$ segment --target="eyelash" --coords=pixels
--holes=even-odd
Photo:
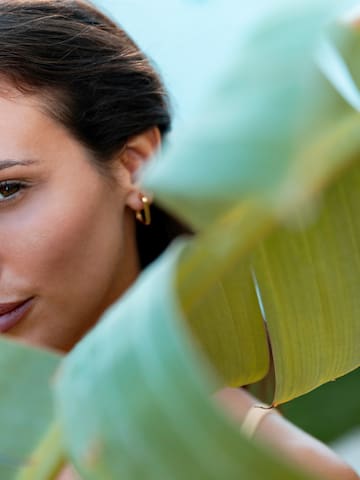
[[[13,200],[20,194],[23,189],[27,188],[27,185],[25,183],[18,181],[0,181],[0,204],[4,202],[12,201]],[[11,193],[11,189],[12,189],[15,188],[16,190],[15,192]]]

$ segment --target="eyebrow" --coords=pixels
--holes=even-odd
[[[9,168],[16,166],[29,166],[34,164],[38,162],[34,159],[15,160],[11,159],[7,159],[5,160],[0,160],[0,171]]]

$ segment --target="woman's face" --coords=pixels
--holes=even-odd
[[[0,332],[23,339],[28,343],[64,350],[69,350],[97,320],[101,314],[129,285],[139,272],[135,243],[133,213],[129,206],[129,199],[133,193],[129,171],[120,160],[116,166],[115,180],[107,178],[92,164],[87,150],[58,123],[43,113],[36,98],[13,92],[13,96],[0,96]]]

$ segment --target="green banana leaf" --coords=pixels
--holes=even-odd
[[[292,228],[280,228],[258,247],[253,257],[253,264],[266,316],[272,348],[276,377],[275,402],[283,402],[300,395],[357,367],[360,363],[360,300],[357,290],[360,280],[359,258],[360,252],[360,224],[357,213],[360,197],[360,166],[358,162],[327,190],[323,197],[319,213],[313,223],[300,214],[292,219]]]
[[[187,123],[156,162],[150,163],[143,177],[144,185],[155,192],[156,199],[187,222],[196,230],[202,229],[211,224],[242,200],[255,195],[273,204],[280,194],[278,190],[293,169],[297,169],[299,187],[306,187],[312,179],[298,157],[334,127],[338,127],[354,113],[352,106],[338,94],[321,73],[315,62],[319,49],[323,46],[328,18],[335,2],[318,0],[314,2],[304,0],[295,5],[289,2],[272,2],[274,6],[265,18],[261,17],[249,33],[246,40],[239,33],[239,44],[233,46],[233,56],[216,89],[208,93],[208,102]],[[312,177],[318,172],[322,176],[325,169],[332,169],[332,162],[326,157],[318,160],[318,168],[308,160],[313,170]],[[285,200],[296,203],[302,191],[293,190],[294,185],[289,185],[292,189]],[[340,162],[346,153],[340,150]]]
[[[3,450],[1,477],[5,480],[53,480],[66,461],[74,463],[84,479],[178,479],[189,478],[210,479],[227,478],[303,480],[311,478],[295,470],[262,447],[245,438],[211,399],[211,393],[221,386],[189,335],[175,296],[176,264],[187,242],[179,242],[143,274],[126,296],[107,312],[99,325],[60,363],[60,356],[0,338],[0,357],[6,367],[0,370],[0,378],[2,395],[0,412],[2,429],[1,442],[8,442]],[[56,384],[55,410],[50,394],[50,386]],[[16,377],[9,376],[9,367]],[[158,284],[165,286],[160,290]]]
[[[188,247],[178,268],[178,287],[181,305],[190,328],[215,368],[222,376],[226,384],[241,385],[258,380],[267,368],[266,358],[257,352],[266,350],[264,333],[254,301],[248,299],[248,292],[255,289],[266,324],[275,368],[276,387],[274,404],[282,403],[303,394],[358,367],[360,363],[360,332],[357,287],[360,282],[360,270],[356,268],[360,241],[356,208],[359,202],[359,167],[356,156],[360,146],[360,95],[351,73],[359,62],[356,52],[360,44],[352,26],[337,22],[324,26],[324,3],[316,3],[292,14],[277,15],[259,26],[240,55],[235,56],[230,71],[209,102],[178,143],[169,148],[165,159],[153,164],[144,175],[145,186],[156,192],[157,200],[200,232]],[[238,314],[219,317],[212,305],[226,303],[222,297],[226,297],[228,309]],[[248,352],[250,344],[255,358],[246,365],[238,351]],[[242,333],[229,342],[229,330]],[[242,328],[253,317],[251,328]]]
[[[215,405],[210,396],[219,385],[202,356],[193,343],[182,318],[175,292],[176,264],[185,244],[179,242],[141,275],[134,288],[119,302],[108,311],[102,321],[70,354],[64,361],[57,376],[56,391],[58,417],[63,427],[63,434],[71,456],[83,478],[108,480],[121,479],[163,480],[170,478],[175,480],[192,479],[257,479],[292,480],[305,478],[258,446],[249,442]]]
[[[42,350],[35,350],[2,337],[0,343],[0,423],[1,427],[0,442],[0,479],[5,480],[12,480],[17,478],[19,469],[28,468],[35,460],[31,455],[37,444],[41,442],[54,415],[53,401],[49,383],[53,376],[59,364],[60,357],[53,353]]]

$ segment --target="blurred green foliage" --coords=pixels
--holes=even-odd
[[[342,435],[355,428],[360,426],[360,368],[332,382],[327,383],[319,387],[313,391],[281,406],[282,411],[286,417],[297,425],[321,440],[327,443],[332,442]]]

